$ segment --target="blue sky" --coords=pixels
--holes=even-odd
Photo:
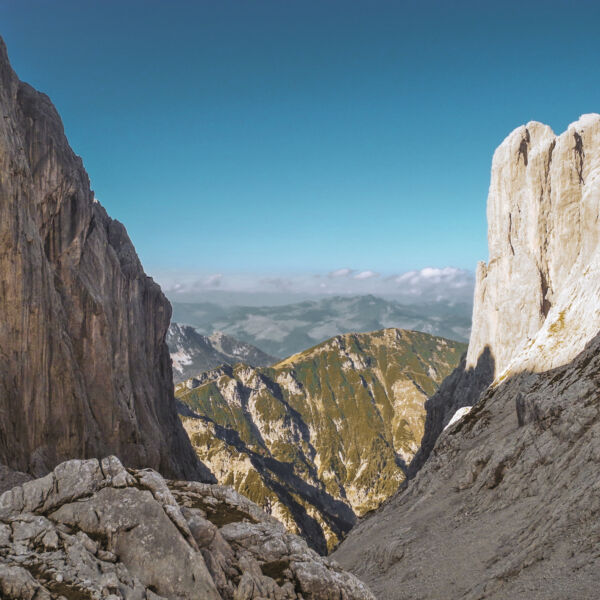
[[[62,116],[71,145],[83,158],[97,196],[112,216],[124,222],[148,272],[172,287],[179,277],[216,287],[241,281],[310,281],[306,277],[349,268],[348,281],[372,281],[427,267],[473,270],[477,261],[487,258],[485,206],[493,150],[512,129],[532,119],[546,122],[558,133],[584,112],[599,112],[600,2],[452,2],[402,2],[311,0],[125,1],[0,0],[0,32],[7,44],[12,64],[21,78],[50,95]]]

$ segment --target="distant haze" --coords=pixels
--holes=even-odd
[[[439,268],[431,267],[399,273],[386,274],[373,270],[363,270],[342,267],[323,273],[301,273],[282,275],[272,275],[226,273],[176,272],[170,271],[157,274],[156,278],[172,302],[209,302],[225,306],[239,305],[250,306],[271,306],[337,296],[356,296],[373,295],[406,304],[417,304],[425,302],[472,303],[474,280],[474,275],[471,271],[450,267]]]

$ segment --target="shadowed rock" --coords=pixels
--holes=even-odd
[[[171,365],[165,339],[172,309],[157,284],[145,274],[123,225],[111,219],[94,197],[81,160],[69,147],[60,118],[48,97],[19,80],[10,67],[4,44],[0,39],[0,332],[0,462],[18,470],[42,475],[66,458],[117,455],[129,466],[151,466],[170,476],[204,479],[213,478],[198,460],[177,418],[173,397]]]

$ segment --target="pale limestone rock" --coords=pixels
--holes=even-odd
[[[600,207],[600,114],[584,115],[560,136],[555,136],[549,127],[533,121],[513,131],[494,153],[488,203],[488,221],[489,263],[478,265],[472,331],[467,358],[467,368],[474,367],[486,347],[490,349],[495,366],[496,380],[523,370],[538,372],[564,364],[573,359],[600,328],[600,255],[598,251]]]
[[[0,500],[0,597],[12,600],[60,600],[67,598],[154,600],[165,598],[184,600],[233,600],[240,597],[249,600],[373,600],[373,596],[361,582],[309,549],[305,541],[285,531],[284,526],[231,488],[194,482],[165,481],[157,472],[149,470],[126,470],[114,456],[101,460],[73,461],[60,465],[44,479],[27,482],[3,494]]]

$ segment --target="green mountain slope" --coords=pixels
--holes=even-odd
[[[395,329],[387,329],[371,333],[340,335],[269,367],[253,368],[242,364],[213,370],[176,387],[183,423],[199,456],[211,469],[221,483],[230,485],[270,511],[293,531],[300,533],[319,551],[324,552],[339,541],[362,514],[377,507],[393,493],[404,479],[404,468],[418,449],[423,432],[425,414],[424,403],[456,365],[466,348],[464,344],[422,333]]]

